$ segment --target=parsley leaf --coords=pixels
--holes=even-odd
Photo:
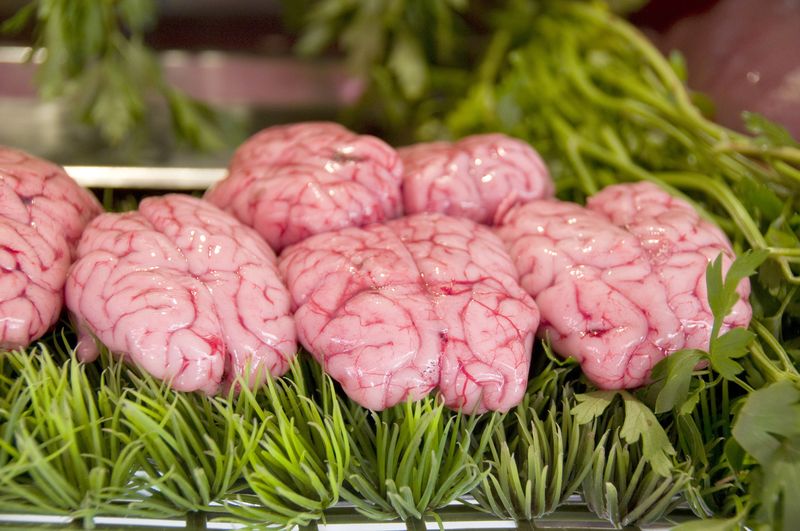
[[[779,453],[780,457],[776,459],[763,469],[763,482],[759,498],[763,502],[758,514],[764,522],[782,522],[783,526],[777,523],[776,528],[795,529],[800,521],[800,506],[794,501],[800,486],[800,440],[796,438],[792,441],[788,441]]]
[[[643,457],[651,466],[654,472],[663,477],[669,477],[672,464],[668,456],[676,455],[676,451],[670,442],[665,431],[652,411],[643,403],[626,391],[621,391],[620,394],[624,400],[625,408],[625,419],[619,435],[629,444],[634,444],[641,438],[643,446]]]
[[[800,147],[800,143],[797,142],[786,128],[768,119],[764,116],[758,113],[750,112],[745,111],[742,115],[747,130],[756,136],[756,141],[766,147],[779,146],[785,146]]]
[[[714,370],[727,379],[732,379],[744,369],[735,359],[740,358],[746,355],[748,346],[754,338],[755,334],[744,328],[735,328],[721,336],[712,338],[710,350],[710,361]]]
[[[759,481],[753,484],[760,492],[758,498],[762,504],[758,512],[760,519],[769,522],[783,522],[785,529],[792,529],[800,520],[800,506],[793,501],[800,488],[800,389],[789,380],[776,383],[753,392],[746,399],[734,422],[732,434],[743,449],[755,458],[762,467]]]
[[[726,531],[739,528],[739,522],[740,518],[737,516],[729,519],[705,519],[683,523],[673,528],[672,531]]]
[[[684,349],[676,352],[659,361],[654,367],[651,374],[652,383],[648,388],[647,394],[650,402],[655,404],[654,411],[658,414],[663,413],[682,406],[689,395],[689,390],[694,368],[700,360],[705,357],[705,353],[695,349]]]
[[[757,268],[765,261],[769,254],[766,249],[750,250],[738,256],[731,265],[723,281],[722,266],[723,253],[709,263],[706,272],[706,280],[708,301],[714,317],[714,323],[711,336],[712,340],[716,338],[723,321],[738,299],[737,288],[740,282],[756,272]]]
[[[580,394],[576,394],[575,398],[578,403],[571,409],[571,413],[579,425],[585,424],[600,416],[609,406],[617,394],[617,391],[594,391],[588,393]]]
[[[761,464],[769,463],[784,441],[793,438],[800,438],[800,391],[791,381],[781,381],[755,391],[748,396],[734,423],[732,433],[739,444]]]
[[[751,179],[743,179],[734,186],[734,191],[748,211],[755,215],[762,221],[771,222],[780,216],[784,207],[784,202],[764,183]]]

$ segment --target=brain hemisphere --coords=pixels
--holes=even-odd
[[[483,134],[466,137],[455,143],[439,142],[416,144],[399,150],[404,166],[404,205],[407,213],[436,212],[465,217],[481,223],[491,223],[513,204],[534,199],[552,197],[554,188],[547,169],[539,155],[527,144],[519,140],[500,134]]]
[[[380,410],[409,398],[420,399],[437,387],[447,406],[471,412],[508,409],[520,401],[527,379],[533,333],[538,323],[538,310],[518,284],[513,266],[499,241],[487,230],[468,221],[435,214],[418,215],[360,229],[352,228],[310,238],[286,250],[279,260],[296,306],[299,338],[353,399],[368,408]]]
[[[207,192],[206,199],[233,214],[244,223],[253,227],[277,250],[317,233],[391,219],[401,214],[400,186],[402,178],[402,163],[394,149],[375,137],[355,134],[337,124],[312,122],[270,128],[258,133],[242,145],[233,157],[227,177]]]
[[[64,172],[61,167],[18,150],[0,146],[0,348],[12,348],[23,347],[42,336],[59,317],[63,302],[63,288],[75,244],[87,222],[101,211],[101,207],[92,194],[82,188]]]
[[[735,256],[725,235],[718,227],[702,219],[690,204],[674,197],[650,183],[643,182],[631,185],[610,186],[588,200],[587,207],[608,217],[614,224],[624,227],[638,239],[648,255],[664,287],[670,306],[680,320],[687,337],[685,348],[708,349],[713,316],[708,303],[705,273],[709,261],[722,254],[724,272],[726,272]],[[749,282],[746,278],[739,284],[737,291],[739,298],[723,322],[721,333],[735,327],[748,327],[752,313],[748,300],[750,289]]]
[[[648,185],[621,185],[608,188],[589,201],[589,208],[557,201],[537,201],[513,208],[503,219],[497,233],[508,246],[511,256],[520,272],[522,285],[535,299],[542,313],[541,334],[549,336],[556,351],[576,358],[589,378],[603,388],[632,388],[646,383],[653,365],[676,350],[687,347],[707,348],[711,321],[705,290],[705,267],[719,252],[729,248],[723,236],[716,228],[701,221],[691,207]],[[746,325],[748,320],[737,317],[736,308],[729,317],[731,324]]]
[[[67,305],[77,319],[81,336],[78,356],[87,361],[97,357],[97,347],[91,336],[95,336],[113,352],[123,355],[158,378],[169,380],[177,390],[214,392],[228,387],[239,374],[254,384],[267,371],[276,375],[285,372],[296,350],[294,323],[290,313],[288,292],[279,277],[273,252],[255,233],[212,205],[188,196],[170,195],[143,199],[137,212],[100,215],[87,229],[78,248],[79,257],[72,269],[66,287]]]

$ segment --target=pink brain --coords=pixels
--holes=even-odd
[[[0,146],[0,349],[24,347],[41,336],[58,320],[63,304],[63,289],[75,244],[87,222],[103,210],[93,195],[79,186],[61,167],[18,150]]]
[[[705,273],[708,262],[722,253],[724,271],[730,266],[733,253],[727,240],[719,229],[700,218],[689,204],[648,183],[610,186],[588,200],[587,207],[553,200],[542,200],[515,207],[504,216],[497,233],[506,244],[521,275],[521,284],[534,298],[542,314],[540,334],[549,337],[555,350],[580,362],[585,374],[600,387],[609,389],[632,388],[647,383],[652,367],[660,360],[681,348],[708,348],[713,318],[707,300]],[[749,284],[746,279],[738,287],[739,300],[724,321],[722,331],[749,324],[751,312],[748,302]]]
[[[276,251],[317,233],[382,221],[399,216],[402,211],[400,188],[402,177],[402,164],[395,150],[376,137],[356,134],[337,124],[311,122],[269,128],[252,137],[237,150],[230,165],[228,176],[207,192],[206,199],[232,214],[245,224],[254,227]]]
[[[487,230],[469,221],[436,214],[421,214],[363,228],[348,228],[329,234],[315,236],[285,250],[278,264],[289,286],[296,312],[299,339],[353,400],[368,408],[378,411],[408,399],[418,400],[437,388],[447,406],[475,413],[490,410],[506,411],[518,403],[526,387],[534,331],[538,323],[538,309],[518,284],[514,268],[500,241]]]
[[[545,164],[533,148],[524,142],[501,134],[494,133],[469,136],[454,143],[446,142],[422,143],[399,149],[405,172],[403,185],[405,210],[408,214],[422,212],[439,212],[468,218],[481,223],[490,224],[514,204],[554,196],[554,187]]]
[[[66,302],[78,322],[80,334],[79,357],[88,362],[98,354],[95,337],[114,353],[122,355],[159,379],[168,380],[176,390],[214,392],[228,387],[238,375],[255,384],[267,370],[275,376],[284,373],[296,352],[295,332],[288,293],[278,274],[273,253],[258,235],[209,203],[188,196],[168,195],[143,199],[138,211],[121,214],[105,214],[95,219],[86,230],[78,248],[78,259],[71,270],[66,287]]]

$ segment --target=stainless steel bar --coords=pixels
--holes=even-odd
[[[81,186],[99,188],[122,188],[168,190],[204,190],[225,176],[226,170],[221,168],[153,167],[86,166],[66,166],[65,169]]]

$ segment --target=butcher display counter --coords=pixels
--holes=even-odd
[[[305,40],[343,38],[314,61],[289,56],[297,35],[267,36],[246,56],[171,41],[187,27],[225,42],[241,28],[265,25],[249,17],[217,32],[192,17],[163,26],[152,65],[164,72],[160,98],[138,100],[123,89],[104,92],[120,107],[94,97],[85,75],[74,87],[79,100],[38,98],[34,74],[54,56],[22,39],[0,49],[0,143],[61,163],[78,183],[93,190],[109,212],[148,207],[144,197],[178,191],[198,196],[225,177],[236,146],[264,127],[294,122],[348,121],[355,132],[377,134],[393,147],[439,140],[445,161],[465,136],[505,134],[537,149],[555,182],[547,192],[572,206],[548,215],[570,230],[613,234],[603,241],[631,257],[602,278],[621,284],[634,312],[605,310],[618,299],[601,290],[589,290],[593,314],[580,304],[584,267],[575,254],[602,261],[612,253],[591,239],[568,238],[569,273],[561,291],[550,290],[550,315],[587,324],[570,335],[548,336],[555,319],[547,319],[533,347],[531,371],[520,382],[524,401],[510,414],[460,415],[433,399],[399,405],[362,403],[334,373],[329,380],[311,357],[328,361],[330,351],[306,344],[288,377],[268,381],[251,401],[247,384],[234,397],[175,392],[109,355],[121,348],[85,325],[88,314],[109,314],[104,278],[86,267],[73,292],[94,281],[85,313],[73,312],[37,344],[0,356],[0,524],[5,528],[222,529],[292,526],[299,529],[551,529],[666,528],[704,516],[713,527],[798,527],[800,514],[790,499],[799,488],[800,404],[800,144],[796,143],[797,72],[792,65],[756,68],[729,49],[703,40],[683,56],[668,51],[696,28],[649,40],[655,30],[644,21],[636,28],[608,2],[508,2],[491,18],[481,2],[330,2],[352,7],[346,12],[319,10]],[[761,23],[733,25],[735,42],[753,30],[770,37],[768,55],[797,41],[788,2],[777,0],[759,7],[759,19],[783,22],[775,31],[760,31]],[[537,224],[494,231],[500,248],[558,254],[552,229]],[[654,194],[647,211],[658,213],[659,230],[626,217],[621,201],[606,202],[616,186]],[[631,314],[654,355],[630,358],[629,343],[608,341]],[[595,372],[565,342],[602,344],[626,363],[595,355]],[[424,326],[419,336],[443,350],[463,339],[440,327]],[[103,363],[81,363],[77,334],[94,334]],[[239,199],[237,205],[269,214],[280,187],[270,187],[271,196]],[[678,299],[682,332],[701,330],[692,344],[670,331],[669,311]],[[0,247],[0,266],[24,278],[23,258]],[[399,173],[392,195],[408,214],[412,190]],[[718,1],[714,16],[753,22],[724,6],[750,6],[745,0]],[[495,221],[521,189],[516,185],[479,222]],[[710,68],[698,84],[697,58],[714,67],[734,58],[731,71]],[[208,152],[189,145],[206,134],[223,140]],[[398,15],[392,5],[442,8],[426,20],[412,7]],[[733,305],[749,302],[745,320],[725,320]],[[690,213],[679,230],[670,225],[672,206]],[[122,26],[115,34],[135,52],[140,43]],[[381,4],[390,16],[375,25],[368,6]],[[360,79],[347,71],[344,60],[364,61]],[[124,133],[121,109],[142,122]],[[738,103],[737,80],[757,102]],[[384,259],[386,279],[420,256],[403,266]],[[322,234],[308,245],[333,255]],[[120,275],[135,294],[145,291],[132,276]],[[347,333],[328,338],[349,353]],[[192,127],[183,127],[181,110],[194,109]],[[331,165],[361,158],[337,151]],[[202,120],[213,107],[222,112],[212,126]],[[316,275],[306,275],[309,292],[324,284]],[[228,343],[207,335],[201,337],[212,349]],[[17,214],[32,201],[14,195]],[[534,261],[509,268],[523,277]],[[113,70],[123,62],[113,55],[102,66]],[[347,273],[366,270],[358,255]],[[435,198],[427,186],[421,177],[420,197]],[[698,234],[717,242],[699,249]],[[128,311],[123,299],[110,323]],[[504,317],[496,306],[474,319],[484,316]],[[668,236],[680,242],[680,253],[672,253]],[[502,342],[498,327],[483,335]],[[91,74],[89,59],[76,72]],[[460,294],[442,290],[428,299]],[[378,340],[393,333],[376,327]],[[449,202],[453,186],[438,194]],[[43,215],[50,229],[63,226]],[[72,250],[54,254],[64,263]],[[34,286],[30,275],[16,285]],[[690,297],[669,296],[674,287]]]

